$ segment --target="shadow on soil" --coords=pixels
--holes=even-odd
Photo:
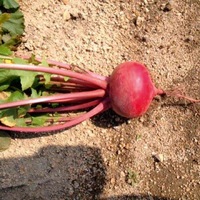
[[[91,120],[94,125],[102,128],[108,128],[121,125],[121,124],[129,122],[128,121],[128,119],[120,116],[117,114],[111,109],[108,110],[93,117]]]
[[[140,196],[130,195],[131,196],[125,195],[123,196],[118,196],[102,199],[100,200],[171,200],[173,199],[165,198],[158,197],[146,195],[142,196],[144,195]]]
[[[50,146],[42,149],[31,157],[26,157],[6,159],[0,161],[0,199],[5,200],[20,200],[24,199],[29,200],[43,200],[50,199],[48,200],[61,199],[77,199],[88,200],[101,199],[100,196],[106,183],[106,168],[102,158],[100,149],[81,146],[68,146],[64,147],[58,146]],[[146,196],[136,196],[115,196],[101,200],[115,200],[153,199],[167,200],[167,198],[152,197]]]

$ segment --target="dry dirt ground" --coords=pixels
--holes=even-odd
[[[126,120],[109,111],[68,130],[56,134],[32,135],[12,134],[12,145],[7,151],[0,153],[0,200],[60,200],[77,199],[88,200],[92,199],[113,200],[147,200],[153,200],[157,199],[166,200],[200,200],[200,105],[189,104],[185,101],[171,98],[156,98],[153,103],[148,113],[138,119]],[[103,75],[109,75],[119,63],[129,60],[136,60],[146,64],[150,71],[156,85],[163,89],[180,88],[189,95],[196,98],[200,98],[200,0],[140,0],[73,0],[64,2],[57,0],[21,0],[20,4],[26,20],[26,32],[23,38],[23,42],[18,49],[18,53],[29,54],[33,53],[40,56],[44,56],[57,60],[75,64]]]

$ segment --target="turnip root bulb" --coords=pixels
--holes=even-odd
[[[158,90],[154,85],[152,81],[149,73],[146,67],[139,63],[130,61],[121,64],[114,70],[110,77],[109,82],[109,95],[112,109],[118,114],[124,117],[129,118],[139,117],[145,113],[149,107],[154,96],[158,94],[158,93],[162,93],[162,90]]]

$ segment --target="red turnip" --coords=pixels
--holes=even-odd
[[[147,111],[154,97],[161,94],[173,95],[174,93],[169,93],[155,87],[153,83],[148,70],[143,64],[129,61],[119,65],[109,77],[100,76],[92,72],[81,70],[72,70],[73,67],[67,64],[49,60],[44,62],[39,58],[30,59],[29,57],[24,57],[20,65],[18,60],[8,57],[10,64],[0,63],[0,130],[16,131],[23,132],[33,132],[37,133],[51,131],[55,131],[71,127],[99,113],[111,108],[118,114],[127,118],[132,118],[141,116]],[[90,108],[86,112],[75,115],[65,115],[70,111],[76,111]],[[189,101],[198,103],[200,100],[196,100],[177,93],[175,96],[187,99]]]
[[[112,107],[115,112],[124,117],[129,118],[138,117],[145,113],[150,105],[152,100],[155,95],[163,93],[163,91],[157,89],[154,85],[152,81],[149,73],[146,67],[140,63],[132,62],[125,62],[117,67],[113,72],[109,80],[109,95]]]

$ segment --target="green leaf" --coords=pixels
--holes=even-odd
[[[12,35],[21,35],[24,31],[24,19],[23,15],[20,11],[16,11],[16,12],[10,14],[10,18],[5,22],[2,24],[2,28],[8,31]]]
[[[0,151],[4,151],[9,148],[9,147],[11,143],[11,138],[8,133],[4,131],[0,131]]]
[[[32,85],[35,79],[35,75],[34,74],[36,73],[33,73],[33,75],[31,77],[29,72],[29,76],[25,75],[20,76],[20,78],[21,86],[23,91],[29,88],[31,88]]]
[[[18,64],[28,64],[28,61],[21,58],[15,57],[12,59],[13,63]]]
[[[10,115],[12,116],[1,117],[0,122],[5,125],[9,127],[14,127],[16,124],[16,120],[15,122],[14,116]]]
[[[16,120],[15,118],[16,124],[16,126],[21,127],[26,127],[27,126],[26,122],[26,118],[17,118]]]
[[[27,113],[27,111],[32,107],[29,105],[25,105],[27,106],[19,107],[17,111],[17,116],[21,118],[22,117],[24,117]]]
[[[19,7],[19,4],[14,0],[3,0],[3,4],[6,9],[13,9],[14,8],[15,9]]]
[[[17,120],[23,117],[28,113],[27,112],[30,108],[30,106],[28,105],[20,107],[12,108],[11,108],[0,110],[0,122],[5,125],[9,127],[11,127],[16,126],[18,122]],[[16,92],[12,92],[9,97],[1,101],[4,103],[8,102],[12,102],[21,100],[25,99],[25,95],[22,92],[18,91],[14,91]],[[7,92],[6,95],[8,95]]]
[[[58,103],[51,103],[51,107],[54,108],[58,107],[60,104]]]
[[[0,94],[0,101],[4,101],[5,100],[10,96],[10,92],[1,91]]]
[[[10,86],[11,81],[15,79],[20,79],[21,87],[21,88],[23,91],[31,87],[33,84],[37,75],[37,72],[26,71],[20,70],[12,70],[4,69],[0,69],[0,81],[1,85],[6,85],[7,87],[8,83]],[[5,88],[5,87],[6,86],[2,87]],[[1,86],[0,89],[1,91]]]
[[[45,123],[49,118],[50,117],[43,115],[40,116],[32,117],[32,125],[35,126],[44,126]]]
[[[2,87],[5,88],[5,86],[9,86],[13,76],[11,75],[10,70],[0,69],[0,86],[4,86]]]
[[[64,81],[68,81],[69,79],[69,77],[64,77]]]
[[[49,65],[46,59],[44,58],[43,57],[41,64],[42,66],[49,67]]]
[[[0,25],[4,23],[10,19],[10,14],[6,13],[4,13],[0,15]]]
[[[15,126],[16,124],[16,123],[15,119],[18,118],[19,114],[18,116],[18,110],[22,108],[8,108],[10,109],[6,109],[0,110],[0,122],[5,125],[11,127]],[[14,91],[16,92],[12,92],[9,97],[1,101],[5,102],[4,103],[8,102],[12,102],[22,100],[24,99],[24,95],[23,93],[19,91]]]
[[[5,43],[11,43],[8,41],[10,41],[12,37],[11,36],[10,34],[6,34],[2,35],[2,40],[4,43],[5,46]]]
[[[44,126],[47,121],[48,124],[49,120],[55,122],[57,122],[60,118],[60,114],[56,113],[55,113],[50,115],[48,114],[43,114],[42,116],[42,114],[38,116],[32,116],[31,119],[32,119],[31,122],[32,120],[31,126]]]
[[[43,73],[43,75],[45,79],[45,85],[48,85],[50,82],[51,78],[51,74],[47,73]],[[45,67],[49,67],[49,65],[46,59],[44,58],[43,58],[40,65]]]
[[[0,45],[3,44],[3,45],[8,47],[13,50],[17,49],[16,48],[16,45],[20,43],[21,39],[21,36],[24,31],[25,26],[24,23],[24,17],[22,12],[20,12],[18,2],[15,0],[0,0]]]
[[[0,87],[0,91],[3,91],[9,88],[10,84],[8,83],[3,83],[5,84],[1,84]]]
[[[17,117],[17,109],[15,108],[12,108],[8,109],[4,109],[0,111],[0,122],[5,125],[9,127],[12,127],[16,125],[16,123],[14,119],[15,118]]]
[[[43,73],[43,75],[45,79],[45,84],[48,89],[53,85],[49,84],[51,79],[51,74],[47,73]]]
[[[5,35],[2,36],[3,43],[4,41],[3,45],[9,47],[9,48],[14,49],[15,47],[14,46],[20,43],[20,37],[21,36],[17,35],[10,36],[10,39],[9,40],[5,40],[5,42],[3,39]]]
[[[39,65],[40,63],[41,62],[37,61],[35,57],[36,57],[33,53],[29,59],[28,58],[28,63],[34,64],[35,65]]]
[[[0,48],[0,54],[5,56],[9,56],[12,55],[12,51],[7,47],[3,45],[1,45]]]
[[[37,98],[41,96],[39,94],[38,96],[37,90],[36,90],[33,88],[31,88],[31,98]]]
[[[12,102],[21,100],[25,99],[25,97],[23,93],[19,91],[14,91],[14,93],[13,91],[9,97],[8,97],[6,102]]]

